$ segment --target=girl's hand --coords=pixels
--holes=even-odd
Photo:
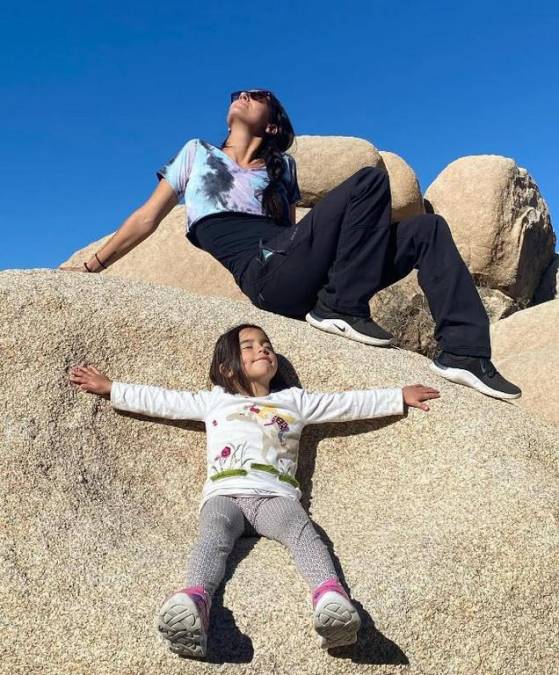
[[[404,403],[409,406],[419,408],[425,411],[429,411],[429,406],[422,402],[427,400],[440,397],[439,391],[433,388],[425,386],[421,384],[416,384],[407,386],[402,387]]]
[[[69,378],[71,382],[79,386],[80,389],[88,393],[93,393],[109,398],[111,391],[112,381],[104,375],[96,368],[91,365],[86,366],[75,366],[71,368]]]

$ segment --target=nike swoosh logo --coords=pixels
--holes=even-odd
[[[342,332],[345,332],[346,330],[346,328],[344,327],[339,326],[339,325],[334,323],[335,327]]]

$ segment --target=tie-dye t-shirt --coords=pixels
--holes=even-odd
[[[222,150],[201,139],[191,139],[183,147],[176,156],[161,168],[157,173],[159,179],[164,178],[172,187],[180,201],[184,201],[186,208],[186,226],[187,232],[203,217],[218,213],[231,212],[265,215],[262,206],[262,194],[269,181],[266,168],[250,169],[241,167]],[[278,189],[284,206],[284,220],[289,222],[289,206],[300,199],[295,160],[289,155],[283,152],[285,170]]]

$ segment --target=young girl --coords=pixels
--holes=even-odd
[[[186,204],[186,236],[194,245],[208,252],[229,270],[240,288],[258,308],[290,317],[303,318],[313,327],[378,347],[390,344],[393,336],[371,319],[368,302],[374,294],[418,269],[418,281],[426,296],[436,324],[435,335],[442,351],[431,365],[437,374],[497,398],[518,398],[520,389],[502,377],[492,364],[488,317],[470,274],[457,249],[446,221],[438,214],[421,214],[396,223],[391,223],[391,195],[388,174],[373,166],[363,167],[324,196],[299,222],[295,223],[295,205],[300,198],[295,161],[287,152],[294,140],[294,130],[286,111],[276,96],[268,89],[233,91],[227,115],[228,136],[219,147],[201,138],[192,138],[157,173],[160,183],[147,202],[132,214],[117,231],[81,268],[63,267],[90,273],[103,271],[154,232],[161,221],[180,200]]]
[[[278,541],[289,549],[299,570],[311,589],[315,628],[324,649],[355,643],[360,622],[358,614],[338,578],[330,555],[300,503],[301,493],[296,476],[299,440],[304,425],[323,422],[344,421],[403,414],[406,405],[430,410],[425,401],[440,396],[437,390],[418,384],[401,388],[359,390],[336,393],[312,393],[299,388],[283,386],[278,371],[278,361],[270,340],[260,327],[242,323],[222,335],[216,343],[210,373],[213,389],[193,392],[112,381],[91,365],[73,367],[69,379],[84,391],[110,397],[111,404],[117,409],[163,418],[200,420],[205,422],[207,433],[207,479],[204,485],[200,510],[200,531],[189,560],[185,587],[168,596],[160,610],[158,630],[173,652],[186,656],[202,657],[206,655],[209,615],[212,597],[224,576],[226,560],[235,542],[249,525],[258,534]]]

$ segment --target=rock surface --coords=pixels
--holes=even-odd
[[[420,189],[419,183],[414,171],[404,159],[395,153],[387,151],[379,151],[389,176],[392,199],[392,221],[399,221],[425,212],[424,204]]]
[[[559,433],[520,409],[436,378],[422,356],[405,351],[375,349],[316,331],[308,325],[268,314],[246,304],[196,296],[174,288],[58,271],[9,271],[0,273],[0,377],[2,382],[1,473],[0,495],[4,525],[1,531],[2,673],[87,674],[263,673],[296,674],[401,673],[403,664],[411,675],[443,674],[551,675],[557,671],[559,536],[557,526]],[[423,383],[439,387],[442,396],[427,414],[413,408],[406,417],[307,427],[301,443],[300,470],[305,500],[340,562],[365,624],[352,657],[321,653],[312,630],[309,593],[285,550],[273,541],[243,539],[234,551],[225,590],[214,603],[208,663],[182,661],[165,650],[154,633],[154,617],[164,597],[183,582],[184,563],[196,533],[200,492],[205,473],[203,427],[197,423],[157,421],[114,412],[107,401],[73,390],[66,379],[69,366],[86,359],[117,379],[191,389],[205,388],[213,344],[220,333],[240,320],[254,320],[266,329],[305,387],[316,391]]]
[[[554,255],[555,239],[547,205],[534,181],[525,169],[518,166],[512,159],[496,155],[465,156],[451,162],[437,177],[424,194],[436,214],[442,215],[448,223],[459,250],[467,265],[479,285],[498,289],[526,305],[530,302],[544,271]]]
[[[495,364],[509,375],[512,380],[521,387],[523,394],[515,403],[535,416],[543,419],[559,427],[559,298],[524,310],[492,326],[492,347]]]
[[[301,135],[296,137],[294,142],[288,152],[293,156],[297,164],[297,173],[301,196],[300,206],[311,207],[330,191],[361,168],[367,166],[375,166],[386,170],[381,156],[377,148],[369,142],[361,138],[341,136],[327,136]]]

